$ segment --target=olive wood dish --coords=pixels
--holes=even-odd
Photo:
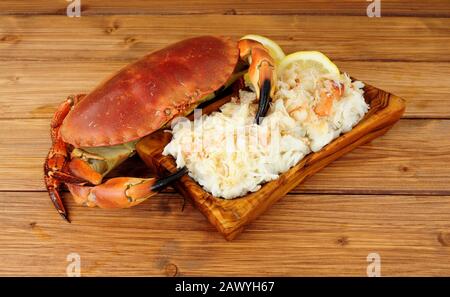
[[[318,152],[309,154],[296,165],[282,175],[277,179],[264,184],[257,192],[250,193],[245,196],[230,200],[214,197],[187,175],[185,175],[172,186],[181,194],[192,201],[195,207],[199,209],[227,240],[232,240],[251,222],[300,183],[332,162],[355,148],[372,140],[386,133],[401,117],[405,109],[405,101],[401,98],[367,84],[364,89],[366,102],[370,105],[369,111],[361,121],[350,131],[337,138]],[[162,150],[171,138],[171,134],[161,130],[146,137],[137,144],[137,151],[140,157],[155,174],[161,175],[177,171],[174,158],[170,156],[162,156]],[[216,110],[223,104],[229,101],[231,96],[227,96],[212,103],[204,108],[203,114]]]

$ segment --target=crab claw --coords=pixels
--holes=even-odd
[[[73,184],[68,184],[67,186],[77,203],[90,207],[111,208],[126,208],[134,206],[157,194],[162,189],[172,182],[178,179],[186,173],[188,169],[184,168],[177,172],[161,179],[150,178],[148,179],[123,177],[113,178],[100,185],[94,186],[88,186]]]
[[[256,93],[256,96],[259,101],[259,104],[255,119],[256,123],[259,124],[262,117],[266,115],[269,107],[270,99],[275,93],[276,72],[274,60],[267,49],[260,43],[256,41],[248,39],[241,39],[239,42],[240,58],[246,60],[250,64],[248,72],[250,81]]]

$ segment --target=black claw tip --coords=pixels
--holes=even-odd
[[[260,124],[262,119],[266,114],[268,110],[269,106],[270,98],[271,82],[269,79],[265,79],[267,80],[264,80],[263,85],[260,91],[260,96],[258,108],[255,119],[256,124]]]
[[[70,219],[68,217],[67,213],[63,212],[59,212],[60,215],[66,222],[71,223]]]
[[[186,167],[184,167],[178,171],[177,172],[165,177],[160,179],[155,182],[151,188],[152,191],[158,191],[162,189],[172,182],[182,177],[188,171]]]
[[[58,191],[53,188],[48,188],[48,192],[52,202],[54,206],[62,218],[66,221],[70,223],[67,213],[60,197]]]

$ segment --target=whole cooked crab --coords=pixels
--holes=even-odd
[[[156,194],[159,189],[185,174],[185,169],[159,180],[152,178],[118,177],[102,182],[105,175],[135,153],[135,145],[142,138],[166,126],[174,117],[186,115],[202,102],[212,99],[218,90],[228,86],[244,73],[241,66],[249,64],[248,76],[259,100],[259,107],[256,116],[257,123],[267,111],[270,98],[274,92],[276,77],[275,64],[267,49],[257,41],[242,39],[237,43],[226,37],[204,36],[184,40],[152,53],[125,67],[88,94],[71,96],[59,106],[51,122],[51,131],[52,145],[44,164],[45,183],[53,204],[64,219],[68,219],[60,194],[61,186],[65,183],[77,203],[92,207],[97,206],[104,208],[124,208],[133,206]]]

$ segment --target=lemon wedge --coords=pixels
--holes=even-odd
[[[338,67],[326,56],[322,53],[317,51],[300,51],[288,55],[284,57],[281,61],[278,66],[278,74],[281,74],[287,68],[294,63],[299,65],[302,69],[310,68],[318,69],[321,73],[326,74],[328,73],[338,75],[340,74]]]
[[[264,46],[265,46],[271,55],[274,59],[276,63],[279,63],[285,56],[285,54],[281,48],[277,43],[270,39],[266,37],[258,35],[252,34],[243,37],[240,39],[248,39],[253,40],[259,42]]]

